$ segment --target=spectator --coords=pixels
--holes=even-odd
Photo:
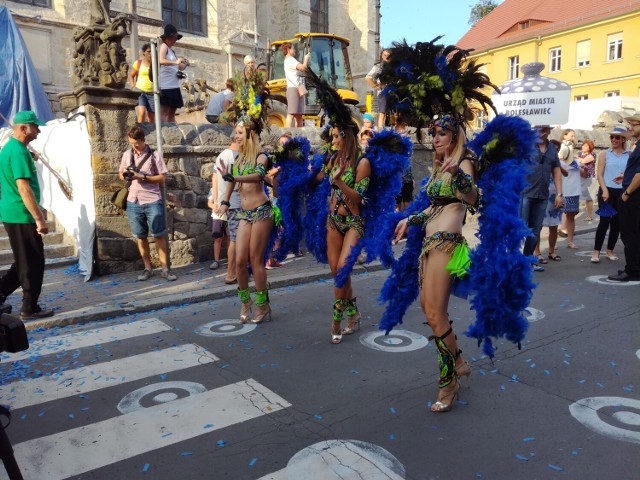
[[[205,114],[207,121],[213,124],[218,122],[218,118],[222,112],[226,111],[233,101],[234,93],[234,84],[233,79],[230,78],[226,80],[225,89],[215,94],[211,99]]]
[[[249,75],[250,77],[251,72],[256,70],[256,62],[253,56],[249,55],[244,56],[244,76],[245,80]]]
[[[364,154],[368,145],[369,140],[374,137],[374,131],[370,128],[362,127],[358,135],[358,140],[360,147],[361,152]]]
[[[144,43],[141,50],[142,54],[141,59],[137,60],[132,67],[129,77],[131,88],[141,91],[136,109],[137,119],[138,124],[146,121],[148,116],[148,122],[154,122],[155,118],[154,99],[153,84],[150,73],[152,68],[151,61],[151,45],[148,43]]]
[[[54,314],[53,310],[43,308],[37,303],[42,290],[45,262],[44,249],[42,235],[47,234],[49,227],[39,204],[40,198],[40,187],[33,156],[28,149],[29,143],[37,138],[40,132],[39,127],[44,125],[32,111],[22,111],[15,114],[12,128],[13,135],[4,146],[0,152],[0,216],[8,236],[14,260],[10,268],[0,279],[0,306],[19,286],[22,287],[23,300],[20,316],[21,320],[25,320],[49,317]],[[3,311],[10,310],[4,307]]]
[[[593,220],[593,208],[592,185],[597,184],[594,180],[596,164],[594,151],[595,147],[594,143],[590,140],[585,140],[582,145],[581,152],[575,155],[580,165],[581,187],[581,200],[585,201],[586,214],[585,221],[590,222]]]
[[[303,63],[298,62],[296,58],[296,50],[291,42],[286,42],[280,47],[285,55],[284,66],[287,88],[286,94],[287,102],[287,114],[285,126],[287,128],[294,126],[293,123],[299,128],[303,126],[303,116],[305,109],[305,100],[306,90],[303,76],[300,75],[306,71],[310,57],[308,53],[305,55]]]
[[[626,264],[624,270],[616,275],[608,276],[609,280],[623,282],[634,280],[640,280],[640,114],[624,118],[631,125],[632,133],[636,140],[635,148],[629,156],[628,162],[623,175],[622,184],[623,190],[618,203],[618,209],[620,217],[620,232],[624,248]]]
[[[365,79],[370,86],[376,90],[376,92],[378,103],[378,129],[384,128],[385,124],[386,106],[386,98],[382,93],[385,85],[381,84],[379,78],[382,72],[383,63],[389,62],[391,52],[388,48],[381,51],[379,62],[375,64],[365,78]]]
[[[161,276],[168,281],[174,281],[178,278],[172,273],[169,267],[167,231],[166,226],[166,215],[160,189],[160,185],[165,183],[167,167],[157,151],[153,151],[145,142],[145,132],[137,126],[130,129],[128,133],[128,139],[131,149],[124,152],[119,169],[119,179],[131,181],[127,202],[126,211],[132,233],[136,237],[138,248],[144,264],[144,270],[138,277],[139,282],[147,280],[153,275],[148,237],[149,232],[153,235],[160,262],[162,267]]]
[[[161,122],[175,122],[175,113],[177,109],[183,107],[184,104],[180,88],[180,79],[185,78],[183,71],[189,64],[188,58],[178,57],[172,48],[182,36],[177,30],[175,26],[169,24],[164,27],[164,33],[160,37],[163,42],[160,46],[159,53],[160,76],[161,104]]]
[[[239,214],[241,207],[240,195],[237,189],[232,187],[230,183],[224,182],[218,168],[224,167],[227,171],[231,171],[234,163],[238,155],[238,146],[233,140],[231,145],[226,149],[221,152],[216,161],[215,173],[217,177],[218,191],[218,200],[217,205],[219,211],[221,206],[221,201],[229,195],[229,205],[226,213],[229,242],[227,252],[227,259],[228,263],[227,272],[224,280],[226,284],[233,284],[237,283],[237,278],[235,256],[236,239],[239,223]],[[232,192],[228,195],[227,188],[233,188]],[[220,215],[218,210],[215,214]]]
[[[211,215],[212,219],[212,233],[214,252],[214,259],[210,266],[210,270],[217,270],[220,265],[220,256],[222,245],[224,238],[229,238],[229,232],[227,218],[227,214],[219,214],[220,201],[224,192],[223,188],[225,183],[217,177],[221,177],[216,170],[212,175],[212,187],[209,192],[208,199],[208,206],[212,211]]]
[[[369,129],[373,130],[374,128],[374,122],[375,120],[372,114],[368,112],[367,112],[363,114],[363,124],[362,128],[365,129]]]
[[[558,157],[561,161],[561,165],[568,172],[567,176],[562,178],[564,198],[565,202],[564,209],[564,218],[566,227],[567,245],[568,249],[578,249],[574,242],[575,222],[575,217],[579,210],[579,202],[581,189],[580,184],[580,175],[579,164],[574,158],[574,144],[575,132],[571,129],[565,129],[562,135],[562,144],[558,152]]]
[[[520,199],[520,216],[531,230],[531,235],[526,238],[523,250],[523,254],[528,256],[532,255],[538,242],[546,209],[549,192],[549,178],[553,174],[553,182],[556,188],[555,207],[560,208],[564,203],[562,188],[561,172],[557,148],[547,140],[550,130],[550,126],[537,126],[540,137],[538,149],[527,178],[527,184]],[[534,271],[544,271],[544,267],[536,262],[533,266]]]

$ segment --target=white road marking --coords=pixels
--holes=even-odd
[[[594,276],[589,276],[585,279],[589,282],[603,285],[618,286],[635,286],[640,285],[640,281],[617,282],[609,280],[607,276],[603,275],[592,275]]]
[[[640,432],[634,429],[640,424],[640,415],[637,413],[640,408],[640,400],[618,397],[589,397],[577,401],[569,406],[571,415],[589,429],[599,434],[618,440],[634,443],[640,443]],[[626,429],[604,422],[609,416],[597,412],[602,408],[616,409],[619,410],[610,414],[617,421],[630,426],[632,428]],[[624,406],[627,410],[620,411]]]
[[[63,352],[115,341],[172,330],[170,327],[156,318],[149,319],[126,323],[63,335],[48,337],[32,342],[28,350],[14,354],[2,354],[2,361],[6,363],[28,358],[34,355],[45,355]]]
[[[424,336],[407,330],[399,329],[394,329],[387,335],[383,332],[379,331],[375,331],[365,334],[360,337],[360,343],[365,346],[372,349],[385,352],[398,353],[402,353],[416,350],[428,346],[429,340]]]
[[[91,365],[72,370],[68,370],[52,376],[47,376],[9,384],[0,388],[0,399],[4,403],[8,403],[13,410],[49,401],[76,395],[157,375],[213,362],[219,359],[200,346],[193,344],[187,344],[161,350],[145,353],[108,362]]]
[[[14,446],[15,455],[25,477],[53,480],[62,479],[115,463],[145,453],[190,439],[292,406],[287,401],[252,379],[237,383],[148,408],[89,425],[24,442]]]
[[[404,480],[406,475],[404,467],[391,453],[380,447],[370,443],[354,440],[329,440],[314,444],[295,454],[290,460],[285,468],[262,477],[258,480],[296,480],[300,479],[311,480],[365,479],[370,480]]]
[[[243,324],[237,319],[225,319],[214,321],[203,325],[193,330],[196,334],[208,337],[223,337],[243,335],[248,333],[257,328],[257,324]]]

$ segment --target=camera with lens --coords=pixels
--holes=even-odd
[[[135,173],[139,173],[140,169],[135,166],[131,166],[127,168],[125,172],[123,172],[123,176],[125,179],[130,180],[135,176]]]
[[[177,78],[179,79],[183,79],[187,78],[187,74],[181,71],[178,71],[176,74]]]

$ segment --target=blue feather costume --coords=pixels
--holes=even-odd
[[[473,295],[471,306],[476,312],[476,321],[465,334],[484,343],[483,351],[492,358],[495,353],[492,338],[504,337],[520,345],[529,324],[522,314],[528,305],[535,287],[530,259],[522,254],[520,250],[522,240],[529,234],[529,230],[518,215],[519,197],[525,185],[528,163],[533,156],[537,135],[526,121],[520,118],[499,115],[486,126],[467,146],[477,155],[480,178],[478,184],[482,192],[478,236],[480,244],[471,254],[471,266],[466,280]],[[409,236],[405,250],[400,258],[392,263],[392,272],[385,284],[380,295],[380,300],[388,304],[378,327],[387,333],[402,321],[402,317],[419,292],[418,279],[418,261],[425,226],[411,226],[409,230]],[[428,199],[422,187],[420,197],[410,205],[410,213],[422,212],[428,205]],[[390,239],[395,226],[405,215],[389,217],[389,223],[383,230]]]

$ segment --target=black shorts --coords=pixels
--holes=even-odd
[[[184,106],[184,104],[180,88],[173,88],[171,89],[165,89],[161,90],[160,103],[161,105],[176,109]]]

